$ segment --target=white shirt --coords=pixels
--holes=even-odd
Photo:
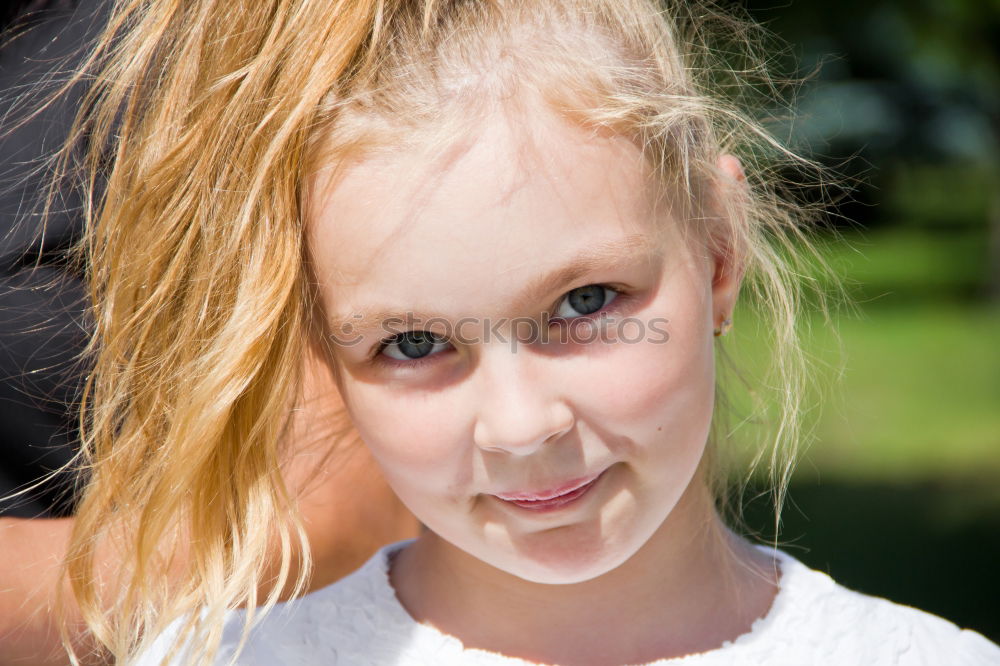
[[[848,590],[782,551],[766,550],[777,557],[781,567],[780,588],[767,614],[755,622],[750,631],[716,649],[682,657],[652,662],[664,666],[791,666],[820,665],[883,666],[977,666],[1000,665],[1000,648],[976,632],[963,630],[948,621],[916,609]],[[303,666],[307,665],[384,666],[446,666],[459,665],[496,666],[527,666],[527,661],[477,649],[465,649],[460,640],[414,620],[400,604],[388,579],[389,557],[408,541],[384,547],[355,573],[327,587],[277,607],[253,630],[236,663],[240,666]],[[244,611],[229,612],[216,665],[228,664],[241,637]],[[138,661],[136,666],[158,666],[172,641],[172,631],[168,629]],[[186,664],[182,653],[172,664]]]

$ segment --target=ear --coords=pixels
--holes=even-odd
[[[712,286],[712,305],[713,327],[724,332],[726,328],[722,326],[723,320],[731,320],[745,268],[742,258],[745,254],[740,251],[741,219],[730,219],[736,216],[743,217],[740,212],[747,195],[746,177],[740,162],[734,155],[724,154],[718,158],[717,167],[720,175],[715,194],[719,203],[719,212],[723,219],[713,233],[712,244],[713,271]]]
[[[739,159],[733,155],[729,154],[723,154],[718,159],[717,166],[720,171],[739,187],[745,187],[746,181],[746,177]]]

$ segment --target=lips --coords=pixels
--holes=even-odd
[[[521,508],[539,511],[561,508],[583,497],[596,483],[603,473],[596,475],[574,479],[549,490],[539,491],[522,491],[494,494],[498,499]]]
[[[497,493],[496,496],[503,500],[512,501],[542,501],[556,498],[576,490],[588,484],[596,479],[598,475],[591,475],[591,476],[574,479],[550,490],[536,492],[522,491],[507,493]]]

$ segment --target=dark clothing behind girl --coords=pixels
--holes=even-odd
[[[88,335],[83,317],[85,297],[81,275],[69,268],[64,254],[80,233],[79,199],[67,190],[57,198],[43,228],[41,214],[49,170],[42,163],[65,138],[80,97],[78,89],[21,125],[19,119],[60,83],[80,60],[82,48],[99,28],[104,1],[36,1],[9,4],[0,18],[4,21],[0,52],[0,498],[23,488],[69,461],[78,448],[74,406],[85,367],[78,358]],[[0,501],[0,516],[66,516],[73,511],[73,475],[63,474],[22,496]]]

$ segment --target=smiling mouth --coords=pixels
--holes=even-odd
[[[562,508],[578,500],[588,493],[597,483],[604,473],[602,471],[599,475],[575,479],[553,489],[539,492],[527,492],[499,493],[494,496],[506,503],[525,509],[536,511],[544,511]]]

